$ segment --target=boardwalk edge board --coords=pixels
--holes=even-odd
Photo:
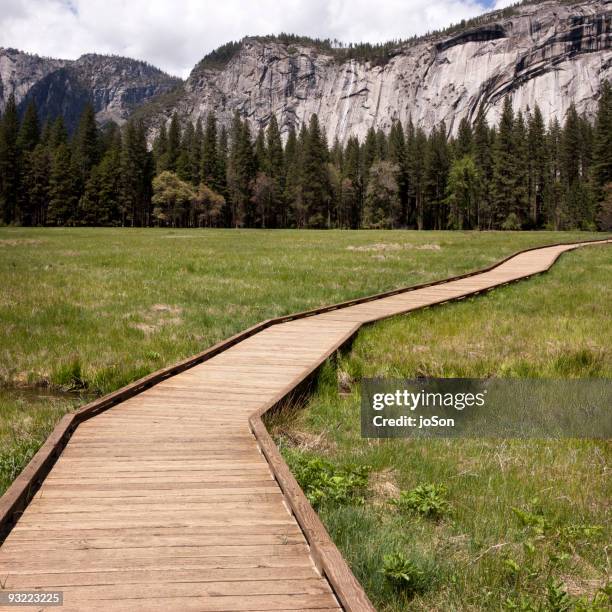
[[[263,321],[185,360],[152,373],[114,392],[99,398],[62,418],[40,449],[0,499],[0,544],[4,540],[56,461],[79,424],[171,377],[206,361],[235,345],[271,326],[389,297],[470,277],[489,272],[511,259],[523,253],[550,247],[608,243],[612,238],[607,238],[543,245],[520,250],[484,268],[448,278],[393,290],[336,304]],[[319,571],[327,578],[343,608],[350,611],[374,611],[365,593],[336,547],[287,466],[262,421],[262,416],[277,406],[290,395],[306,380],[312,377],[324,361],[353,338],[363,324],[358,323],[321,358],[300,380],[292,382],[268,405],[249,416],[249,425],[310,547],[313,559]],[[501,283],[485,289],[473,290],[447,300],[453,301],[507,284]],[[562,253],[558,253],[550,264],[551,267]],[[536,271],[517,280],[541,273]]]

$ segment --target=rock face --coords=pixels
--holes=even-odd
[[[476,26],[451,35],[430,36],[399,48],[385,65],[377,66],[367,62],[344,62],[313,47],[245,39],[241,48],[223,69],[210,70],[197,66],[187,80],[183,97],[155,118],[154,125],[166,121],[174,110],[194,121],[213,109],[226,125],[236,110],[250,119],[254,128],[264,125],[274,113],[285,132],[291,123],[298,126],[316,112],[325,127],[330,144],[336,136],[342,142],[352,133],[363,139],[370,126],[387,131],[395,118],[406,122],[409,118],[427,130],[444,120],[450,132],[454,132],[463,116],[473,119],[481,107],[492,123],[498,122],[503,98],[511,93],[515,111],[539,104],[546,121],[555,116],[562,120],[572,100],[580,112],[593,113],[602,79],[612,79],[612,3],[601,0],[587,0],[574,5],[552,1],[517,7],[509,17],[500,12],[484,16]]]
[[[0,47],[0,112],[4,111],[6,101],[11,93],[15,94],[17,102],[21,101],[31,88],[35,84],[52,72],[62,68],[69,62],[61,60],[50,59],[24,53],[14,49]]]
[[[84,106],[88,101],[92,102],[99,121],[104,122],[112,120],[120,124],[125,122],[135,108],[154,97],[167,92],[179,85],[181,81],[164,73],[158,69],[145,63],[121,57],[90,54],[85,55],[74,61],[47,59],[13,50],[0,48],[0,110],[3,110],[9,95],[14,92],[19,107],[23,109],[31,99],[35,101],[42,118],[54,118],[61,114],[70,130],[75,127]]]
[[[546,121],[554,117],[562,121],[572,101],[580,112],[594,113],[602,79],[612,79],[612,3],[608,0],[583,0],[573,4],[565,0],[549,0],[485,15],[470,27],[422,38],[397,48],[385,63],[341,60],[336,53],[309,45],[285,44],[269,39],[247,38],[221,61],[199,63],[184,84],[147,64],[123,58],[87,54],[74,62],[44,59],[8,49],[0,49],[0,111],[12,91],[22,106],[33,97],[44,115],[53,116],[62,113],[73,126],[86,100],[92,99],[99,121],[113,120],[122,123],[134,110],[149,123],[151,139],[176,110],[183,122],[198,120],[213,110],[222,123],[228,125],[236,110],[249,119],[254,129],[265,126],[274,113],[285,134],[291,125],[298,127],[317,112],[330,143],[337,137],[343,143],[351,133],[362,139],[370,127],[388,130],[395,118],[407,123],[409,118],[427,131],[444,120],[449,132],[455,132],[462,117],[473,119],[482,108],[492,124],[498,121],[504,97],[511,94],[515,110],[533,108],[537,101]]]

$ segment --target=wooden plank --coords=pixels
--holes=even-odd
[[[72,573],[85,570],[93,572],[100,571],[109,571],[134,570],[135,566],[140,569],[174,569],[197,568],[201,570],[206,570],[218,568],[249,570],[253,568],[266,567],[270,568],[283,567],[305,567],[312,568],[312,562],[308,556],[302,554],[293,556],[284,555],[266,556],[258,555],[254,557],[238,556],[209,557],[201,556],[179,556],[171,554],[143,557],[137,561],[132,557],[104,559],[92,554],[85,567],[82,560],[76,561],[70,556],[63,558],[60,565],[52,565],[40,556],[20,560],[18,564],[5,562],[0,560],[0,575],[10,575],[42,573]]]
[[[312,595],[277,595],[210,597],[180,597],[150,598],[146,597],[136,598],[87,602],[87,609],[95,612],[99,610],[114,612],[132,612],[136,610],[145,612],[166,612],[173,610],[184,612],[262,612],[266,611],[289,612],[317,610],[321,611],[338,609],[335,599],[332,594]],[[72,605],[68,602],[61,608],[61,612],[83,612],[83,608],[78,604]],[[55,612],[54,608],[42,608],[46,611]]]
[[[68,589],[63,597],[68,605],[78,602],[86,603],[92,601],[98,602],[115,599],[137,599],[144,596],[155,598],[180,597],[208,597],[212,599],[233,596],[302,595],[331,595],[330,588],[325,581],[317,578],[305,579],[263,580],[253,581],[249,580],[221,582],[178,582],[115,584],[111,590],[105,585],[75,586]]]
[[[286,524],[276,525],[234,525],[229,535],[227,531],[220,532],[217,526],[211,525],[201,525],[193,527],[182,526],[178,527],[163,525],[153,529],[141,526],[131,527],[92,528],[86,529],[73,526],[65,530],[56,530],[50,527],[39,530],[23,528],[18,524],[6,541],[7,544],[18,541],[42,539],[43,533],[46,540],[84,539],[101,538],[152,537],[187,537],[192,538],[203,537],[234,536],[238,538],[249,536],[277,536],[282,539],[303,534],[296,522],[291,522]]]
[[[146,503],[151,499],[193,499],[206,497],[206,499],[250,499],[254,496],[260,496],[279,495],[278,485],[273,480],[262,482],[256,487],[251,486],[251,482],[245,483],[241,488],[237,485],[233,488],[217,488],[212,485],[204,490],[202,486],[198,489],[190,488],[159,488],[151,487],[147,489],[135,489],[131,487],[108,489],[92,489],[84,490],[82,486],[61,486],[53,487],[46,485],[42,487],[33,499],[49,499],[72,500],[76,498],[98,500],[110,499],[119,500],[132,499],[139,503]]]
[[[61,549],[62,551],[113,548],[179,547],[187,546],[218,547],[222,546],[235,547],[267,545],[268,546],[277,545],[282,546],[296,544],[306,544],[303,534],[299,531],[293,535],[279,534],[255,534],[248,531],[238,534],[224,534],[216,533],[208,535],[203,535],[199,533],[172,535],[158,534],[149,532],[145,535],[137,535],[118,536],[116,532],[110,536],[89,536],[76,539],[72,532],[59,532],[67,536],[63,538],[44,538],[37,536],[28,540],[23,538],[15,540],[7,540],[3,547],[3,553],[18,553],[22,550],[48,550]]]
[[[226,568],[222,569],[210,568],[205,571],[199,569],[185,568],[183,569],[150,569],[103,571],[80,571],[67,573],[29,574],[8,575],[5,579],[4,588],[10,590],[18,588],[25,589],[43,589],[51,587],[60,589],[71,586],[94,586],[124,584],[141,584],[154,583],[163,584],[177,582],[205,583],[210,582],[238,582],[244,580],[245,576],[244,568]],[[291,580],[313,578],[314,574],[312,567],[303,567],[250,568],[248,576],[250,581],[271,580]]]
[[[126,529],[143,528],[158,529],[164,527],[175,527],[190,528],[202,526],[217,527],[220,532],[237,526],[262,525],[281,527],[295,524],[295,519],[287,514],[287,518],[251,517],[235,516],[237,517],[186,516],[182,517],[163,515],[135,518],[122,518],[119,525],[117,520],[100,517],[83,517],[76,523],[68,517],[64,520],[56,520],[50,521],[47,516],[41,517],[37,520],[27,521],[20,519],[20,528],[24,530],[28,529],[38,531],[42,530],[46,527],[52,530],[91,529],[102,529],[117,528]]]
[[[308,559],[308,547],[305,543],[276,545],[274,544],[242,545],[225,546],[221,545],[211,546],[162,546],[107,548],[84,548],[68,549],[63,546],[55,548],[46,549],[44,555],[46,563],[64,567],[67,553],[70,557],[70,562],[82,563],[85,568],[95,556],[95,562],[105,563],[112,563],[116,560],[127,560],[132,559],[136,562],[141,559],[186,558],[208,558],[223,559],[227,557],[236,558],[253,557],[294,557],[303,556]],[[34,547],[26,548],[19,551],[6,551],[1,558],[2,564],[14,564],[27,565],[29,561],[35,566],[40,562],[40,555]]]

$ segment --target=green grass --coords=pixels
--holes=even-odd
[[[413,378],[417,376],[463,377],[612,377],[612,322],[609,315],[612,298],[612,247],[590,247],[564,255],[548,274],[498,289],[486,295],[392,319],[361,330],[349,353],[323,368],[316,392],[303,411],[285,411],[271,419],[270,426],[291,467],[324,461],[328,476],[362,468],[369,471],[367,493],[337,498],[331,494],[318,502],[320,516],[380,612],[412,610],[484,610],[562,611],[609,610],[609,599],[597,589],[609,587],[610,521],[610,441],[546,440],[365,440],[360,437],[358,381],[363,377]]]
[[[487,265],[520,248],[591,235],[563,233],[355,232],[114,229],[0,229],[0,386],[50,384],[63,389],[85,388],[97,393],[109,392],[137,378],[194,353],[261,320],[362,295],[447,276]]]
[[[0,494],[6,489],[17,476],[33,456],[49,434],[59,419],[69,410],[79,405],[84,400],[77,395],[71,396],[66,394],[56,395],[46,390],[14,390],[0,389]]]

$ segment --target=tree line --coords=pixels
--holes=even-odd
[[[69,137],[61,117],[41,127],[36,107],[31,103],[20,120],[13,96],[9,99],[0,123],[0,210],[4,224],[45,225],[307,228],[525,229],[612,229],[612,88],[605,82],[593,123],[571,106],[562,126],[556,119],[545,125],[539,108],[514,114],[509,96],[505,99],[499,126],[490,126],[481,112],[472,124],[464,118],[452,138],[443,122],[427,134],[421,128],[395,121],[388,134],[370,128],[363,142],[351,135],[344,146],[337,140],[329,145],[316,114],[298,131],[290,129],[284,143],[275,116],[253,135],[249,123],[236,114],[228,129],[219,125],[213,112],[203,121],[181,123],[176,113],[161,129],[150,150],[144,124],[134,119],[121,128],[113,123],[98,127],[92,106],[85,107],[76,132]]]

